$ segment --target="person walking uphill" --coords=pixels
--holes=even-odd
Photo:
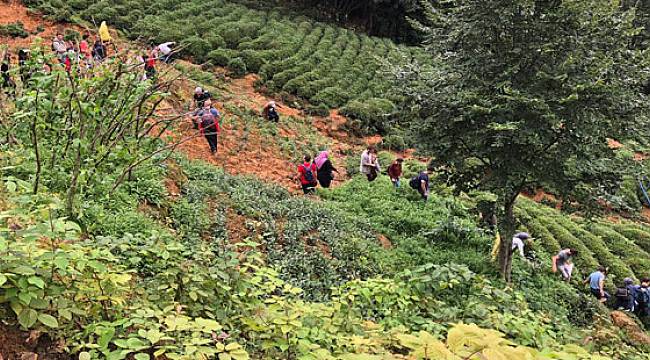
[[[313,193],[317,184],[317,168],[315,164],[311,162],[311,156],[305,155],[303,159],[303,164],[299,165],[298,170],[301,186],[304,194],[308,194]]]
[[[572,272],[574,267],[572,261],[572,257],[577,255],[577,250],[571,248],[567,248],[560,251],[557,255],[553,256],[552,260],[553,272],[560,271],[564,281],[569,282],[571,279]]]
[[[616,303],[614,307],[615,310],[620,309],[627,311],[634,312],[636,303],[635,301],[636,297],[636,287],[632,278],[625,278],[623,282],[623,286],[616,289],[615,295],[616,299]]]
[[[425,171],[421,172],[410,180],[409,185],[412,188],[417,190],[425,202],[428,201],[430,180],[429,176],[433,171],[433,169],[429,168]]]
[[[402,164],[404,160],[402,158],[398,158],[389,166],[388,170],[388,174],[395,188],[399,188],[400,186],[400,178],[402,174]]]
[[[377,152],[375,148],[370,146],[361,154],[360,168],[360,172],[365,175],[370,182],[374,181],[377,177],[381,170],[379,162],[377,158]]]
[[[210,147],[211,154],[216,156],[218,145],[218,135],[220,131],[219,120],[218,122],[220,116],[217,110],[211,107],[211,102],[207,101],[204,106],[208,108],[200,114],[199,127],[200,132],[204,135]]]
[[[333,165],[329,158],[329,151],[321,151],[314,161],[317,169],[317,178],[320,185],[324,188],[329,188],[334,177],[333,172],[339,172]]]
[[[280,106],[274,102],[276,101],[269,101],[263,108],[262,113],[264,118],[270,121],[277,122],[279,121],[279,115],[276,107]]]
[[[589,275],[583,282],[585,285],[589,283],[591,293],[602,303],[606,302],[610,296],[604,289],[604,285],[607,273],[607,269],[603,266],[599,266],[597,270]]]

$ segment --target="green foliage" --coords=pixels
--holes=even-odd
[[[3,25],[0,25],[0,36],[6,37],[21,38],[26,38],[30,35],[25,29],[23,23],[19,21]]]
[[[216,66],[228,66],[236,77],[249,72],[260,72],[262,84],[269,90],[275,92],[284,91],[307,100],[316,106],[324,105],[329,108],[345,107],[347,114],[354,118],[353,130],[363,132],[386,131],[390,125],[389,118],[394,111],[393,103],[399,100],[387,91],[391,83],[389,77],[380,72],[387,60],[395,65],[410,63],[412,55],[429,62],[422,49],[396,45],[390,41],[358,34],[351,31],[301,18],[296,20],[284,13],[272,12],[267,8],[256,10],[229,0],[189,1],[171,7],[166,0],[157,0],[149,4],[134,0],[103,1],[78,0],[67,2],[56,0],[33,0],[29,4],[44,13],[63,20],[74,14],[87,21],[105,21],[126,32],[133,39],[147,39],[154,43],[173,40],[185,46],[182,54],[201,62],[207,61]],[[387,21],[381,17],[378,22]]]
[[[229,60],[227,66],[231,71],[232,74],[236,77],[240,77],[246,74],[247,70],[246,64],[242,58],[237,57]]]

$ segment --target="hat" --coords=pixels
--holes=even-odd
[[[629,285],[634,283],[634,280],[631,278],[628,277],[624,279],[624,284]]]
[[[531,238],[530,234],[529,234],[525,232],[520,232],[516,234],[515,233],[514,237],[524,240]]]
[[[273,107],[277,106],[276,105],[275,101],[270,101],[269,104],[269,106]]]
[[[204,90],[200,87],[196,87],[195,92],[197,94],[204,92],[202,91]]]

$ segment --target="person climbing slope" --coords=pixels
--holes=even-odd
[[[0,76],[1,74],[0,83],[0,89],[7,92],[8,96],[9,95],[15,96],[15,91],[16,85],[10,74],[11,56],[8,51],[4,56],[2,62],[0,66]]]
[[[377,157],[377,153],[376,149],[372,146],[368,146],[366,150],[365,149],[361,156],[360,167],[360,172],[366,176],[368,181],[372,182],[376,179],[381,170],[381,168]]]
[[[402,174],[402,164],[404,160],[402,158],[398,158],[390,165],[388,169],[388,173],[389,177],[395,188],[399,188],[400,186],[400,178]]]
[[[211,94],[207,91],[200,87],[196,87],[194,93],[193,100],[194,104],[194,109],[202,109],[206,100],[211,99]]]
[[[572,273],[574,266],[573,267],[572,257],[577,255],[577,250],[571,248],[567,248],[562,250],[556,255],[552,257],[553,272],[557,272],[559,270],[562,276],[564,281],[569,282],[571,278]]]
[[[635,313],[640,317],[644,318],[650,316],[650,278],[645,278],[641,280],[641,284],[636,287],[636,296],[635,298],[636,302],[635,309]]]
[[[303,163],[298,166],[298,172],[301,185],[304,194],[310,194],[314,192],[317,185],[317,168],[315,164],[311,162],[311,155],[305,155],[303,159]]]
[[[333,172],[339,172],[333,165],[329,157],[329,151],[321,151],[314,161],[317,169],[317,178],[320,185],[324,188],[329,188],[334,177]]]
[[[429,176],[434,170],[428,167],[427,170],[421,172],[410,180],[409,185],[413,189],[417,190],[421,197],[425,202],[428,201],[430,181]]]
[[[615,294],[616,299],[616,303],[614,309],[620,309],[626,311],[634,312],[635,307],[636,289],[633,278],[625,278],[622,287],[617,288]]]
[[[604,266],[599,266],[596,271],[590,274],[583,282],[585,285],[589,283],[591,294],[593,295],[602,303],[606,302],[610,296],[604,289],[604,285],[607,274],[607,270]]]
[[[207,141],[211,151],[212,155],[216,155],[218,146],[218,135],[220,131],[219,120],[220,115],[218,111],[211,106],[211,102],[209,100],[204,103],[204,108],[200,115],[200,120],[198,126],[200,131],[205,137]]]
[[[171,48],[175,43],[176,42],[166,42],[161,44],[156,47],[160,54],[161,61],[168,64],[172,61],[173,52]]]
[[[52,45],[52,49],[55,53],[60,63],[64,63],[67,51],[67,45],[64,39],[64,35],[62,33],[58,32],[53,40]]]
[[[518,232],[513,236],[511,250],[512,251],[518,250],[519,253],[522,259],[526,259],[524,250],[525,248],[525,242],[532,240],[532,238],[529,233],[525,232]]]
[[[107,56],[107,48],[99,37],[97,37],[93,45],[93,47],[91,53],[94,61],[98,63],[101,63]]]
[[[276,107],[280,106],[274,102],[276,101],[269,101],[263,108],[262,113],[264,118],[270,121],[277,122],[279,121],[279,115]]]

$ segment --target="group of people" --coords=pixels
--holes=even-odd
[[[650,278],[645,278],[641,279],[640,284],[635,284],[633,278],[625,278],[620,286],[616,288],[614,297],[615,301],[612,305],[614,309],[617,309],[635,313],[641,317],[646,317],[650,316]],[[612,299],[611,295],[605,290],[605,281],[608,274],[608,269],[600,265],[596,270],[589,275],[583,282],[585,285],[589,285],[591,294],[601,302],[606,303]]]
[[[330,155],[328,151],[321,151],[312,163],[311,155],[304,155],[303,162],[298,167],[298,177],[304,194],[308,194],[313,193],[318,185],[324,188],[329,188],[334,178],[334,174],[339,172],[333,165],[329,157]],[[372,146],[368,146],[361,154],[360,165],[359,170],[361,174],[365,175],[368,181],[373,182],[381,173],[381,169],[376,148]],[[428,201],[429,191],[429,179],[432,169],[428,168],[426,171],[422,171],[412,178],[409,182],[410,187],[418,191],[424,201]],[[395,188],[400,188],[403,171],[402,166],[405,159],[397,158],[389,167],[387,171],[389,177]]]
[[[621,284],[615,289],[615,294],[613,298],[605,288],[605,282],[608,274],[608,270],[605,266],[600,266],[582,281],[584,285],[589,285],[590,293],[602,303],[609,303],[614,309],[637,313],[636,314],[641,317],[650,317],[650,278],[641,279],[640,284],[635,284],[633,278],[625,278]],[[564,281],[570,282],[574,268],[573,257],[578,256],[578,250],[571,248],[567,248],[559,251],[556,255],[552,257],[552,268],[554,273],[559,273]],[[533,239],[527,232],[518,232],[513,236],[511,250],[513,252],[517,251],[522,258],[527,259],[524,251],[526,244],[530,244]]]

